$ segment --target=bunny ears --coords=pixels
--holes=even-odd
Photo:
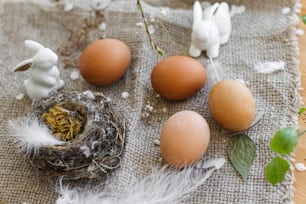
[[[199,1],[196,1],[193,6],[193,16],[194,20],[197,19],[197,20],[201,20],[202,18],[202,9],[201,5]]]
[[[13,70],[15,72],[25,71],[32,67],[33,63],[33,59],[31,58],[32,59],[27,59],[21,62],[14,67]]]
[[[219,3],[214,3],[211,7],[207,8],[203,13],[202,7],[199,1],[195,1],[194,5],[193,6],[193,16],[194,20],[198,20],[209,19],[213,17],[216,13],[217,12],[220,5]]]
[[[32,40],[25,40],[24,42],[26,47],[32,50],[33,51],[37,52],[39,50],[45,48],[44,46],[37,42]]]
[[[14,72],[24,71],[27,70],[32,67],[33,63],[33,58],[31,58],[23,61],[16,65],[13,69]],[[38,52],[40,50],[45,48],[44,46],[37,42],[32,40],[25,40],[24,43],[26,47],[33,51]]]

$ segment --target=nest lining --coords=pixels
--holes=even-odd
[[[125,124],[121,117],[113,111],[107,98],[102,94],[94,93],[95,98],[88,97],[85,93],[73,92],[63,92],[59,93],[55,92],[38,102],[34,103],[34,110],[33,114],[38,117],[40,121],[45,123],[48,115],[50,116],[51,109],[60,110],[60,113],[67,112],[66,116],[70,116],[66,121],[60,118],[65,124],[73,118],[80,122],[78,135],[73,135],[68,141],[61,145],[47,146],[40,147],[38,153],[33,153],[29,158],[34,166],[36,167],[49,177],[56,177],[63,176],[68,179],[83,179],[81,178],[98,179],[103,178],[114,169],[119,167],[124,146],[125,136]],[[52,123],[47,122],[51,131],[53,132],[55,137],[60,138],[65,141],[68,139],[58,134],[59,130],[53,127],[54,121],[50,122]],[[67,133],[71,136],[71,130],[65,126],[63,136]],[[69,123],[71,127],[73,123]]]
[[[51,130],[52,134],[61,140],[67,142],[75,138],[83,131],[87,118],[86,110],[84,106],[80,104],[74,103],[68,101],[64,101],[50,108],[48,112],[44,112],[42,116],[44,123],[48,125]]]

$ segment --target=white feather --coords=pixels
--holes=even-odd
[[[25,117],[10,121],[9,122],[9,135],[13,138],[14,142],[22,151],[26,153],[26,155],[30,155],[33,151],[35,155],[39,152],[39,148],[43,146],[47,146],[63,144],[64,142],[57,139],[53,136],[47,126],[39,122],[36,117],[32,116],[29,117]]]
[[[182,171],[164,168],[158,170],[156,169],[148,176],[137,182],[136,179],[129,187],[125,189],[123,193],[118,194],[118,190],[116,190],[115,184],[111,179],[105,184],[105,188],[100,192],[95,192],[90,190],[70,189],[67,187],[60,186],[58,190],[60,195],[55,204],[131,204],[175,204],[180,203],[180,199],[193,191],[207,180],[212,174],[216,170],[222,167],[226,161],[223,158],[210,161],[206,164],[204,162],[203,168],[199,169],[192,167],[181,170]]]

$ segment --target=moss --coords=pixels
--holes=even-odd
[[[71,108],[72,110],[68,109],[66,104],[67,103],[63,102],[61,103],[56,105],[48,110],[48,112],[43,113],[43,117],[44,121],[49,127],[53,135],[60,139],[64,141],[69,141],[75,139],[80,132],[81,132],[82,126],[84,124],[84,120],[86,120],[82,114],[76,109]]]

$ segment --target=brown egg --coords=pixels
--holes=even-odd
[[[92,84],[100,86],[105,86],[110,85],[117,81],[124,75],[128,68],[131,61],[131,53],[129,47],[123,42],[119,40],[113,39],[103,39],[94,42],[87,46],[83,51],[79,59],[79,69],[81,74],[86,81]]]
[[[209,127],[206,121],[202,116],[197,113],[193,111],[181,111],[171,116],[165,123],[162,130],[160,138],[160,148],[162,157],[167,163],[176,168],[181,168],[189,166],[201,159],[207,149],[209,143],[210,137],[210,132]]]
[[[223,80],[217,83],[212,89],[209,95],[209,108],[212,115],[216,122],[226,129],[231,131],[238,132],[243,131],[249,128],[254,119],[255,115],[255,102],[253,96],[251,92],[245,85],[240,82],[236,80]]]
[[[154,89],[160,96],[166,99],[171,100],[184,100],[196,94],[204,86],[206,79],[206,72],[204,68],[201,63],[194,59],[190,57],[184,56],[172,56],[163,60],[156,65],[153,70],[151,76],[151,82]]]

